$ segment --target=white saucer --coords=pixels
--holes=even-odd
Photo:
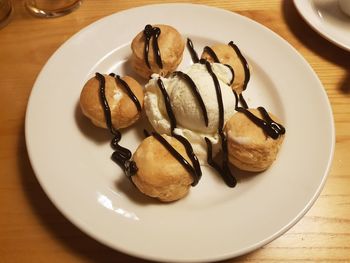
[[[342,11],[338,5],[337,0],[294,0],[294,4],[299,12],[310,26],[320,34],[327,39],[342,48],[346,50],[350,51],[350,16],[348,16],[344,13]]]

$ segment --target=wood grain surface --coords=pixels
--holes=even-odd
[[[161,3],[165,1],[86,0],[79,9],[69,15],[54,19],[41,19],[30,16],[25,9],[22,1],[13,0],[15,11],[10,23],[0,31],[0,214],[0,262],[147,262],[110,249],[90,238],[70,223],[54,206],[48,199],[38,183],[31,167],[25,146],[24,129],[24,121],[27,103],[34,81],[44,64],[57,48],[76,32],[93,22],[107,15],[133,7],[154,3]],[[321,80],[331,103],[335,120],[336,132],[336,148],[332,169],[321,195],[306,216],[284,235],[264,247],[246,255],[224,262],[350,262],[350,99],[350,53],[335,46],[318,35],[307,25],[289,0],[236,0],[194,1],[192,2],[223,8],[246,16],[264,25],[284,38],[304,56]]]

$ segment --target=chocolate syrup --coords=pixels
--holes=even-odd
[[[169,96],[165,88],[164,84],[160,78],[158,78],[157,83],[160,90],[161,90],[166,108],[167,113],[170,120],[171,131],[171,135],[174,137],[184,145],[187,154],[191,160],[193,166],[191,170],[187,170],[192,174],[193,180],[192,186],[196,185],[200,179],[202,174],[199,162],[197,157],[194,153],[193,149],[191,145],[186,138],[180,135],[175,134],[174,131],[177,125],[176,119],[172,109]],[[181,162],[184,165],[182,161],[180,161],[177,157],[177,160]],[[183,158],[179,153],[176,154],[178,154]],[[161,140],[158,141],[162,142]]]
[[[114,150],[114,151],[111,157],[113,161],[115,161],[123,170],[128,177],[132,176],[136,173],[138,169],[135,162],[130,160],[132,155],[130,150],[119,145],[119,141],[121,140],[121,134],[118,130],[113,127],[110,108],[107,100],[105,94],[105,89],[106,87],[105,82],[105,78],[101,73],[96,73],[95,77],[99,82],[99,95],[101,103],[104,113],[107,127],[114,137],[112,138],[111,146]]]
[[[228,155],[227,143],[227,139],[223,131],[224,121],[224,108],[223,101],[220,84],[208,61],[200,61],[205,64],[206,68],[211,76],[213,80],[215,88],[218,105],[219,114],[218,133],[221,139],[221,143],[223,156],[222,167],[213,161],[212,156],[212,146],[210,140],[207,138],[205,138],[207,144],[208,154],[208,159],[207,157],[208,164],[212,166],[221,175],[225,182],[229,187],[234,187],[237,182],[235,178],[232,174],[229,168]]]
[[[220,61],[213,49],[208,46],[205,46],[203,52],[204,52],[208,53],[211,58],[212,58],[215,63],[220,63]]]
[[[193,63],[197,63],[199,62],[199,58],[197,52],[195,51],[193,43],[190,38],[187,38],[187,46],[189,50]]]
[[[161,55],[158,43],[158,38],[161,33],[161,31],[159,27],[153,27],[149,24],[147,25],[146,25],[143,31],[144,37],[145,37],[144,56],[145,61],[148,68],[151,69],[151,68],[148,57],[149,53],[149,44],[152,37],[153,37],[152,43],[155,57],[156,57],[156,62],[158,66],[162,69],[163,68],[163,64],[161,59]]]
[[[228,45],[229,45],[233,48],[240,60],[242,64],[244,69],[245,77],[243,85],[243,90],[245,90],[250,79],[250,73],[249,66],[246,59],[245,58],[242,54],[238,47],[232,42],[234,41],[230,41]],[[194,46],[191,40],[188,37],[187,41],[189,49],[192,59],[194,63],[198,63],[199,62],[197,53],[194,49]],[[203,52],[207,52],[210,57],[212,58],[215,63],[221,63],[214,50],[208,46],[205,46]],[[229,68],[233,76],[229,84],[230,85],[232,85],[234,80],[235,75],[234,70],[230,65],[226,64],[223,64]]]
[[[227,141],[226,137],[223,133],[219,133],[222,140],[222,144],[223,156],[224,157],[222,167],[212,159],[212,145],[210,140],[206,137],[205,136],[205,140],[207,145],[207,156],[208,154],[207,160],[208,164],[214,168],[221,176],[226,184],[230,187],[235,187],[237,183],[237,182],[236,178],[232,175],[229,166],[227,150]],[[226,154],[223,152],[226,151]]]
[[[235,110],[238,110],[236,109],[240,106],[238,106],[238,101],[242,106],[243,108],[248,109],[249,107],[242,94],[242,93],[238,96],[236,92],[237,91],[232,90],[235,97]]]
[[[248,110],[248,107],[239,107],[238,104],[238,98],[236,93],[234,91],[234,93],[236,100],[235,110],[244,114],[253,122],[258,126],[263,129],[266,134],[272,138],[275,139],[279,138],[281,135],[285,134],[285,128],[280,124],[272,120],[265,108],[261,107],[256,108],[259,110],[263,117],[263,119],[260,119],[260,118],[256,116]]]
[[[232,77],[229,83],[227,84],[230,86],[233,84],[235,76],[235,73],[233,69],[230,65],[226,64],[223,64],[228,67],[232,75]]]
[[[213,80],[215,88],[218,105],[219,114],[219,118],[218,131],[220,131],[223,129],[224,123],[224,108],[221,91],[220,85],[217,77],[213,71],[209,62],[207,61],[205,61],[205,65],[207,70],[211,76]]]
[[[149,137],[150,135],[150,134],[145,128],[143,131],[145,138]]]
[[[248,109],[249,107],[245,99],[244,98],[242,92],[239,96],[239,100],[243,108]]]
[[[237,94],[234,90],[233,92],[236,100],[235,109],[235,110],[244,114],[253,122],[258,126],[263,129],[266,134],[272,138],[275,139],[284,134],[285,134],[285,128],[280,124],[272,120],[265,108],[261,107],[256,108],[260,111],[260,112],[264,119],[260,119],[260,118],[256,116],[248,110],[248,106],[244,100],[243,96],[240,93],[239,100]],[[244,107],[239,107],[238,105],[238,101],[240,101],[243,106]],[[242,102],[242,98],[244,102],[243,104]]]
[[[196,85],[192,79],[191,78],[191,77],[184,73],[180,71],[176,71],[172,74],[176,76],[177,76],[186,81],[186,83],[190,86],[191,90],[196,98],[197,102],[198,102],[201,109],[206,127],[208,127],[208,117],[207,110],[201,95]]]
[[[192,186],[194,186],[198,183],[199,179],[197,176],[197,171],[195,171],[195,168],[191,166],[187,160],[172,146],[169,142],[158,133],[156,132],[152,132],[152,136],[158,140],[179,162],[193,177],[194,182],[193,180]]]
[[[215,63],[221,63],[214,50],[208,46],[206,46],[203,51],[208,53],[211,58],[212,58]],[[235,77],[235,73],[233,68],[229,65],[227,64],[222,64],[227,67],[228,67],[232,75],[232,77],[229,83],[227,84],[231,86],[233,83]]]
[[[157,84],[162,94],[166,108],[167,113],[170,121],[170,124],[171,134],[175,128],[176,128],[177,124],[175,116],[172,110],[172,108],[169,95],[168,95],[163,82],[160,78],[159,79],[158,77]]]
[[[262,113],[263,117],[263,119],[261,119],[256,116],[248,110],[244,108],[240,107],[239,106],[236,110],[239,112],[243,113],[254,123],[258,126],[263,129],[266,134],[273,139],[277,139],[282,135],[285,133],[285,129],[282,125],[278,123],[273,121],[268,114],[266,110],[262,107],[258,107],[258,110]]]
[[[132,100],[136,107],[138,111],[139,112],[143,111],[140,103],[136,96],[133,92],[130,87],[124,80],[120,78],[120,76],[113,73],[110,73],[109,75],[115,78],[116,83],[118,84],[118,82],[122,85],[130,99]]]
[[[232,42],[234,41],[230,41],[228,45],[232,47],[236,53],[240,60],[242,64],[244,69],[245,77],[243,85],[243,90],[245,90],[250,79],[250,72],[248,63],[244,56],[242,54],[240,50],[237,45]]]

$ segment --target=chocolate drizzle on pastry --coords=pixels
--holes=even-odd
[[[204,52],[208,53],[211,58],[212,58],[215,63],[220,63],[220,61],[213,49],[208,46],[205,46],[203,52]]]
[[[249,107],[245,99],[244,98],[242,93],[240,93],[239,96],[239,100],[243,108],[248,109]]]
[[[200,61],[198,57],[197,53],[194,48],[193,41],[192,43],[191,39],[187,38],[187,44],[193,63],[199,63]],[[213,49],[208,46],[205,46],[203,52],[207,52],[211,58],[212,58],[215,63],[221,63],[219,59]],[[234,81],[235,75],[234,69],[229,65],[227,64],[222,64],[228,67],[232,75],[232,77],[229,83],[226,83],[231,86],[232,85]]]
[[[232,40],[227,44],[232,47],[239,58],[241,62],[244,69],[245,78],[244,81],[243,85],[243,89],[244,91],[247,87],[248,83],[250,79],[250,73],[249,66],[247,61],[236,44],[234,44]],[[199,62],[197,53],[196,52],[193,45],[192,41],[188,38],[187,40],[188,46],[192,59],[194,63],[198,63]],[[214,50],[208,46],[205,46],[203,52],[205,52],[212,58],[215,63],[221,63],[220,60]],[[229,84],[230,86],[233,83],[235,75],[234,70],[230,65],[226,64],[223,64],[229,68],[233,76]]]
[[[234,81],[235,75],[234,69],[229,65],[227,64],[223,64],[228,67],[232,75],[232,77],[229,83],[227,84],[231,86],[232,85]]]
[[[236,99],[236,103],[235,110],[244,114],[254,123],[258,126],[263,129],[266,134],[273,139],[278,139],[281,135],[285,134],[285,130],[284,126],[272,120],[268,113],[264,107],[259,107],[257,108],[263,117],[263,119],[260,119],[260,118],[256,116],[248,110],[248,107],[239,107],[238,104],[238,97],[236,92],[234,92],[235,97]]]
[[[135,174],[138,169],[135,162],[130,160],[132,155],[130,150],[119,145],[121,138],[121,134],[118,130],[113,127],[110,108],[107,100],[105,94],[106,83],[105,78],[102,74],[96,73],[95,77],[99,82],[99,95],[101,103],[104,113],[107,127],[114,137],[112,138],[111,146],[114,150],[114,151],[111,157],[113,161],[115,161],[123,170],[125,174],[129,177]]]
[[[189,163],[172,145],[164,138],[158,133],[156,132],[152,132],[152,136],[158,140],[171,154],[172,156],[176,158],[187,171],[192,175],[193,179],[192,187],[193,186],[194,186],[198,183],[199,179],[199,175],[197,170],[199,168],[200,170],[200,166],[198,164],[198,168],[196,166],[192,167]],[[194,156],[195,156],[193,152],[192,147],[186,139],[185,139],[188,143],[189,144],[184,144],[187,154],[188,154],[188,147],[191,147],[191,151],[193,155]],[[178,138],[183,138],[184,140],[184,137],[177,135],[176,136],[172,135],[182,143],[183,143],[183,140]],[[192,162],[193,162],[191,158],[190,158]],[[191,157],[190,154],[189,157]]]
[[[149,46],[151,38],[153,37],[152,43],[157,65],[162,69],[163,68],[163,64],[161,59],[161,55],[158,43],[158,38],[161,33],[161,31],[159,27],[154,27],[149,24],[147,25],[146,25],[143,31],[144,37],[145,37],[144,56],[145,61],[148,68],[151,69],[148,56],[149,56]]]
[[[240,50],[237,45],[232,42],[234,41],[231,41],[227,44],[233,48],[240,60],[242,64],[244,69],[245,77],[243,85],[243,90],[245,90],[250,79],[250,72],[248,63],[244,56],[242,54]]]
[[[216,92],[217,102],[218,102],[219,116],[218,132],[221,139],[223,158],[222,167],[214,161],[212,157],[212,146],[210,140],[206,137],[205,140],[207,145],[208,153],[208,159],[207,157],[208,164],[212,166],[216,170],[217,170],[224,180],[226,184],[230,187],[234,187],[237,182],[235,177],[231,173],[229,167],[228,154],[227,143],[227,139],[223,131],[224,123],[224,108],[223,101],[220,84],[208,61],[203,61],[202,59],[201,63],[204,63],[207,69],[213,80]]]
[[[190,38],[187,38],[187,46],[189,50],[193,63],[197,63],[199,62],[199,58],[197,52],[195,51],[193,43]]]
[[[203,117],[206,127],[208,127],[208,116],[206,107],[202,97],[196,85],[189,75],[180,71],[176,71],[172,74],[182,79],[186,81],[186,82],[189,86],[190,87],[193,94],[195,96],[200,107],[203,115]]]
[[[202,174],[199,162],[197,156],[195,155],[192,147],[188,140],[184,137],[175,133],[174,130],[176,128],[177,124],[175,116],[172,109],[169,96],[165,88],[163,81],[159,78],[158,77],[157,83],[158,87],[161,91],[164,101],[167,113],[170,121],[171,131],[171,135],[175,138],[182,143],[186,150],[187,155],[188,155],[191,160],[193,167],[191,165],[191,169],[188,169],[187,164],[186,164],[178,158],[171,152],[178,161],[189,171],[193,178],[193,181],[192,186],[194,186],[198,183],[200,179]],[[152,133],[154,137],[156,133]],[[163,141],[157,138],[157,139],[161,142]],[[164,146],[168,148],[167,146],[163,144]],[[176,153],[180,155],[178,152]],[[184,159],[182,156],[181,157]]]
[[[120,76],[113,73],[110,73],[109,75],[115,78],[117,84],[118,82],[122,85],[130,99],[133,101],[139,113],[140,111],[141,113],[142,109],[141,104],[140,103],[136,96],[132,91],[128,84],[122,79],[121,80]]]

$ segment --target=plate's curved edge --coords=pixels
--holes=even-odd
[[[316,32],[322,37],[339,47],[347,51],[350,51],[350,45],[345,44],[338,40],[333,38],[327,31],[325,32],[319,28],[316,24],[308,19],[307,16],[306,12],[304,12],[303,7],[304,4],[307,3],[309,4],[310,2],[309,1],[297,0],[293,0],[295,6],[298,12],[305,22]]]
[[[71,37],[55,51],[46,63],[38,75],[29,98],[26,110],[25,123],[25,131],[26,145],[30,162],[35,174],[37,175],[38,171],[32,159],[31,148],[28,143],[29,133],[28,127],[29,117],[28,111],[30,112],[32,97],[35,97],[35,87],[38,80],[44,74],[46,66],[58,55],[61,50],[78,36],[104,20],[107,20],[111,16],[122,13],[131,12],[135,9],[146,8],[151,8],[154,6],[170,5],[181,6],[189,6],[201,8],[214,9],[221,12],[231,13],[232,15],[236,15],[250,22],[254,22],[264,30],[268,31],[277,37],[294,50],[307,65],[311,69],[311,67],[301,55],[296,50],[293,46],[273,31],[255,21],[234,12],[214,7],[197,4],[186,4],[177,3],[173,4],[153,4],[125,10],[104,17],[90,24],[79,31]],[[332,124],[332,137],[331,152],[326,171],[318,188],[314,195],[302,211],[287,225],[274,234],[262,241],[237,253],[226,254],[219,257],[217,256],[211,258],[207,258],[208,261],[222,260],[243,255],[259,248],[271,242],[286,232],[296,224],[309,210],[315,202],[320,194],[323,188],[330,170],[334,155],[335,135],[335,130],[333,116],[331,106],[325,91],[323,91],[328,104],[329,114]],[[154,256],[146,256],[143,254],[121,248],[116,248],[115,244],[111,244],[105,240],[101,239],[93,233],[85,226],[83,222],[77,220],[66,213],[64,208],[52,197],[45,187],[40,178],[41,177],[36,176],[42,188],[50,200],[66,218],[74,224],[78,228],[102,244],[119,251],[136,257],[150,259],[148,260],[161,261],[166,260],[170,262],[169,259],[165,259]],[[319,81],[321,88],[323,86],[313,69],[312,71],[315,77]],[[203,260],[199,259],[197,260],[183,260],[187,262],[198,262]],[[174,262],[180,262],[177,258]]]
[[[321,182],[316,191],[310,200],[304,208],[300,213],[296,215],[294,219],[291,220],[289,224],[282,228],[277,232],[254,246],[247,248],[246,251],[241,251],[243,252],[237,255],[238,256],[243,255],[253,251],[261,247],[270,243],[276,239],[284,234],[299,222],[312,207],[315,203],[320,195],[324,187],[329,175],[332,165],[334,157],[336,139],[335,134],[335,128],[333,115],[332,110],[329,103],[330,116],[332,125],[331,130],[331,136],[330,140],[331,144],[331,150],[328,161],[326,171],[325,171]],[[320,83],[322,86],[321,82]]]

